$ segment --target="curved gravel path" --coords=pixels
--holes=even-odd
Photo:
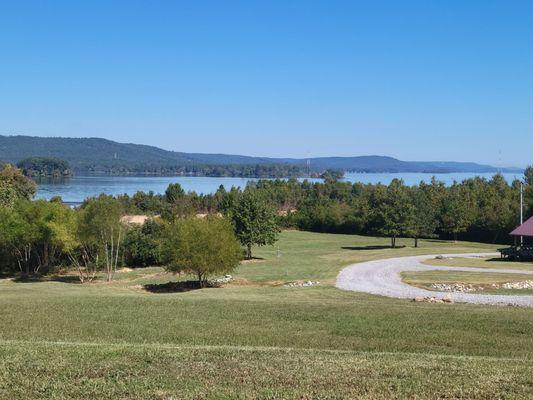
[[[533,295],[498,295],[432,291],[415,287],[402,282],[400,273],[406,271],[420,271],[443,270],[478,272],[483,272],[532,274],[533,278],[533,271],[525,271],[509,269],[492,269],[461,267],[433,266],[422,264],[421,261],[432,259],[436,255],[425,255],[421,256],[415,256],[375,260],[351,265],[343,269],[337,277],[336,285],[339,289],[362,292],[390,297],[414,299],[416,297],[429,297],[442,298],[447,295],[452,297],[455,302],[462,302],[482,304],[515,305],[533,307]],[[456,254],[442,255],[446,257],[483,257],[496,255],[492,253],[469,253],[467,254]]]

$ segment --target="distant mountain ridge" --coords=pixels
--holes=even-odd
[[[238,155],[175,152],[152,146],[128,143],[121,143],[101,138],[34,137],[30,136],[0,136],[0,160],[12,163],[16,163],[28,157],[57,157],[68,161],[75,172],[79,174],[88,173],[102,173],[125,174],[141,173],[170,174],[202,174],[202,171],[212,172],[214,167],[218,167],[218,171],[225,170],[229,171],[240,168],[246,168],[247,173],[254,174],[254,168],[278,166],[277,172],[286,170],[293,174],[307,170],[307,159],[257,157]],[[522,172],[520,168],[501,168],[469,162],[427,161],[402,161],[388,156],[371,156],[309,158],[311,169],[317,173],[329,169],[359,172],[416,172],[439,173],[466,172],[482,173],[499,172]]]

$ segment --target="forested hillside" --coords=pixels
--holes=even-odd
[[[130,174],[143,174],[166,175],[184,174],[189,175],[275,177],[298,176],[304,173],[303,167],[268,159],[253,157],[211,154],[192,154],[169,151],[151,146],[116,142],[100,138],[65,138],[53,137],[47,138],[23,136],[0,136],[0,160],[15,164],[24,159],[35,157],[56,157],[67,161],[76,174],[88,174],[97,173],[121,175]]]
[[[498,170],[491,166],[472,163],[444,162],[419,162],[403,161],[390,157],[379,156],[333,157],[310,158],[308,168],[307,159],[254,157],[237,155],[190,153],[168,151],[152,146],[127,143],[120,143],[100,138],[72,138],[16,136],[0,136],[0,160],[15,164],[24,159],[35,157],[54,157],[66,160],[76,174],[100,173],[109,174],[141,174],[172,175],[177,174],[219,176],[276,177],[303,176],[309,172],[317,176],[329,169],[344,171],[371,172],[495,172]]]

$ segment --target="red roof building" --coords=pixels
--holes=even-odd
[[[533,217],[531,217],[521,225],[511,232],[510,235],[517,236],[533,237]]]

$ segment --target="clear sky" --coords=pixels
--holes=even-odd
[[[100,137],[121,141],[156,145],[168,149],[191,152],[215,152],[267,156],[388,155],[407,160],[446,160],[486,162],[494,165],[523,166],[533,160],[533,1],[529,0],[316,1],[21,1],[4,1],[0,6],[0,133],[47,136]]]

